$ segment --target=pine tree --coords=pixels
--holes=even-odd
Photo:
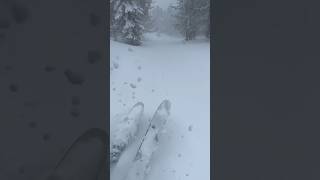
[[[204,35],[208,38],[210,37],[210,1],[208,0],[198,0],[198,3],[196,8],[198,19],[198,24],[200,33]]]
[[[145,32],[152,31],[152,21],[150,12],[152,8],[152,0],[137,0],[140,7],[142,8],[143,12],[143,16],[141,17],[143,24],[142,24],[144,27]]]
[[[115,28],[116,30],[115,24],[115,20],[116,8],[118,4],[118,2],[117,2],[118,0],[110,0],[110,11],[109,9],[110,15],[110,26],[109,24],[110,31],[110,35],[111,37],[115,37]]]
[[[149,13],[151,8],[152,0],[137,0],[137,1],[139,5],[142,9],[144,14],[144,17],[147,18],[149,17]]]
[[[141,43],[144,28],[142,22],[144,15],[143,8],[142,10],[141,6],[137,0],[113,0],[111,4],[112,10],[111,12],[113,13],[111,17],[111,28],[112,36],[116,39],[114,40],[122,41],[129,44],[134,45],[140,45]]]
[[[198,33],[207,34],[208,32],[209,17],[210,1],[208,0],[177,0],[177,5],[172,7],[177,10],[176,19],[177,20],[176,27],[185,37],[185,41],[193,40],[196,36]]]
[[[178,12],[176,16],[177,20],[176,27],[180,32],[181,33],[185,36],[185,40],[188,41],[194,39],[196,34],[196,29],[195,25],[196,21],[195,14],[195,8],[194,10],[195,4],[195,0],[178,0],[178,4],[174,7],[178,10]]]

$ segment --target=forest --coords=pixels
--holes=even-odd
[[[144,33],[149,32],[158,32],[173,35],[179,34],[187,41],[193,40],[198,36],[203,35],[209,38],[210,34],[210,17],[209,13],[210,7],[210,0],[176,0],[176,2],[165,9],[161,8],[150,0],[110,0],[110,33],[113,40],[133,45],[141,45]]]

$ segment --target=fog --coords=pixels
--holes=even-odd
[[[175,4],[176,2],[176,0],[153,0],[154,4],[160,6],[160,7],[165,9],[166,8],[171,4]]]

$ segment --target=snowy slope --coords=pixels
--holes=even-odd
[[[171,112],[171,118],[168,122],[166,132],[160,139],[160,146],[152,161],[152,168],[148,179],[153,180],[164,179],[168,180],[191,179],[209,179],[210,171],[210,131],[210,51],[209,42],[202,40],[185,43],[179,38],[169,37],[164,35],[148,34],[145,41],[142,46],[132,46],[112,41],[110,42],[111,46],[110,52],[111,68],[110,72],[111,80],[111,118],[117,114],[125,112],[137,102],[142,101],[145,106],[145,114],[150,117],[154,112],[163,99],[169,99],[172,105]]]

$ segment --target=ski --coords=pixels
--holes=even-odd
[[[122,153],[131,143],[135,138],[138,131],[138,125],[141,118],[143,114],[144,108],[144,104],[140,102],[136,104],[135,104],[126,115],[122,115],[118,117],[117,122],[116,126],[111,133],[110,152],[110,164],[111,166],[115,165],[118,161]]]
[[[153,116],[149,123],[148,127],[141,141],[137,151],[136,150],[135,158],[134,158],[132,166],[127,176],[130,180],[142,180],[148,175],[150,168],[150,161],[155,151],[157,150],[159,141],[158,137],[164,128],[170,114],[171,103],[167,100],[164,100],[159,106]]]
[[[86,131],[77,138],[65,152],[54,168],[47,174],[39,179],[54,180],[70,179],[85,180],[91,179],[94,180],[102,180],[106,174],[106,168],[105,163],[107,157],[106,150],[107,134],[104,129],[93,128]]]

